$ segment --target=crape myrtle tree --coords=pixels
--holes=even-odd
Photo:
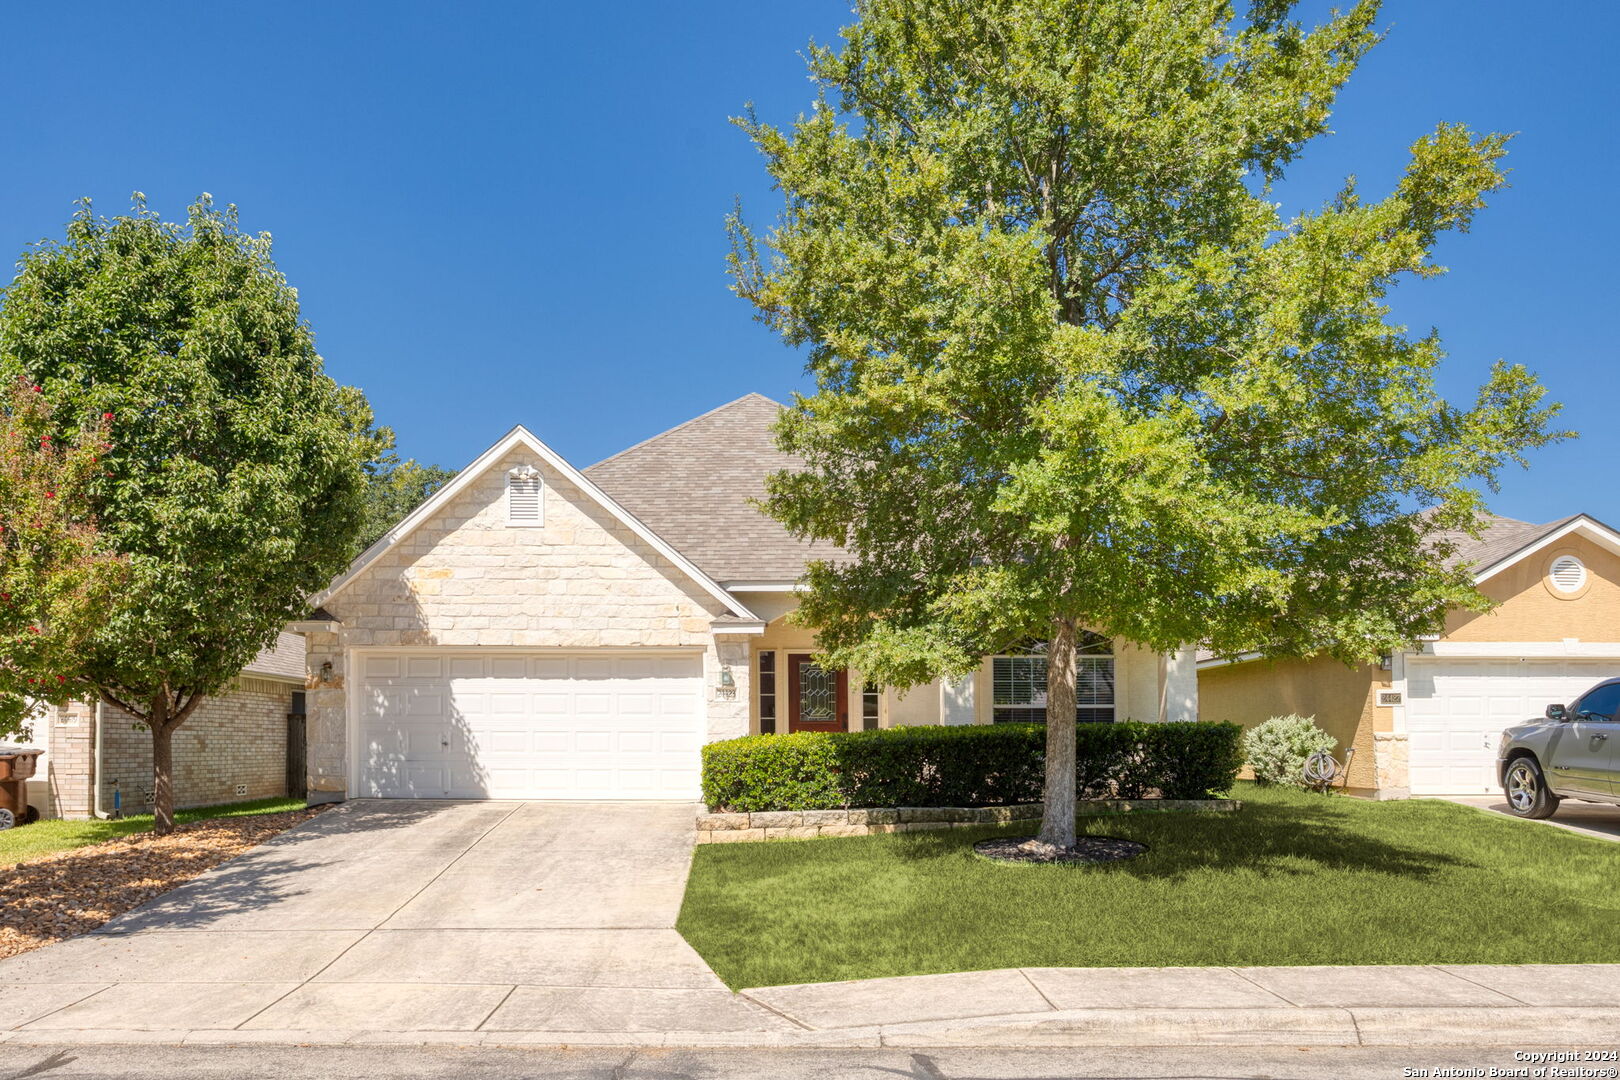
[[[104,475],[113,415],[86,419],[65,436],[39,386],[16,378],[0,390],[0,737],[30,738],[29,722],[40,704],[60,704],[84,689],[77,677],[79,656],[124,577],[125,561],[104,548],[94,513],[94,493]]]
[[[1441,233],[1464,229],[1503,179],[1504,137],[1444,123],[1416,140],[1394,191],[1367,199],[1352,180],[1320,208],[1284,220],[1269,191],[1310,139],[1324,133],[1335,96],[1376,40],[1377,3],[1365,0],[1310,30],[1293,20],[1290,0],[1257,0],[1240,13],[1224,0],[860,0],[840,46],[809,49],[815,104],[789,128],[743,119],[786,203],[767,234],[731,220],[735,287],[789,343],[805,349],[816,390],[784,412],[777,437],[807,468],[771,479],[766,509],[796,533],[842,544],[847,560],[812,564],[798,618],[817,630],[823,660],[900,687],[972,670],[981,656],[1033,637],[1048,642],[1046,805],[1039,845],[1074,845],[1075,642],[1082,628],[1166,651],[1197,641],[1217,651],[1369,658],[1437,628],[1448,606],[1481,607],[1465,571],[1445,565],[1439,530],[1477,527],[1481,485],[1552,436],[1542,389],[1523,368],[1498,364],[1470,406],[1443,401],[1432,382],[1442,346],[1390,322],[1385,294],[1400,280],[1440,274],[1430,255]]]
[[[156,832],[173,829],[172,736],[207,696],[224,690],[248,661],[308,608],[306,600],[348,562],[364,521],[365,465],[380,447],[364,397],[326,377],[295,292],[272,263],[270,237],[241,233],[234,208],[216,209],[204,195],[181,224],[162,221],[137,194],[133,213],[108,220],[81,203],[62,240],[41,242],[25,253],[0,302],[0,378],[26,378],[56,410],[59,429],[85,415],[112,414],[117,428],[93,500],[104,544],[126,563],[126,575],[81,650],[74,674],[64,673],[149,728],[153,747]]]

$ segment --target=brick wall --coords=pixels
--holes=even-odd
[[[295,685],[274,680],[241,677],[230,692],[205,700],[174,735],[176,807],[191,807],[286,795],[287,718]],[[93,812],[95,706],[76,702],[52,712],[47,772],[54,814],[69,818],[85,818]],[[108,706],[103,711],[103,809],[112,808],[112,780],[118,779],[125,814],[149,812],[152,777],[151,736],[124,711]]]
[[[77,818],[88,817],[93,809],[91,779],[93,760],[94,706],[72,701],[66,706],[52,710],[46,722],[50,724],[45,772],[49,790],[48,805],[35,805],[44,815]]]

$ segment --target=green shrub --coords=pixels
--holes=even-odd
[[[742,812],[860,807],[1005,805],[1040,801],[1044,782],[1045,728],[1039,724],[903,727],[870,731],[750,736],[706,745],[703,749],[703,794],[709,809]],[[1231,723],[1126,723],[1077,725],[1077,788],[1081,798],[1141,798],[1156,790],[1168,798],[1206,798],[1230,788],[1242,759],[1238,751],[1241,729]]]
[[[1320,751],[1332,751],[1338,742],[1316,725],[1313,717],[1288,715],[1273,717],[1245,732],[1243,739],[1243,754],[1259,782],[1304,787],[1303,765],[1308,757]]]

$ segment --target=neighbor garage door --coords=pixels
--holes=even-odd
[[[1415,794],[1484,794],[1499,790],[1495,772],[1496,750],[1502,729],[1541,715],[1549,702],[1569,703],[1599,680],[1620,673],[1620,663],[1609,661],[1536,659],[1498,660],[1435,658],[1407,660],[1406,718],[1409,735],[1411,791]]]
[[[696,799],[699,789],[699,753],[703,723],[701,656],[671,654],[467,654],[436,651],[360,653],[356,765],[361,795],[373,797],[556,799]]]

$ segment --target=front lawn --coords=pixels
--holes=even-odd
[[[135,833],[150,832],[153,826],[152,814],[131,816],[117,821],[89,820],[43,820],[0,832],[0,867],[5,867],[50,853],[63,851]],[[305,808],[305,800],[296,798],[269,798],[252,801],[181,810],[176,813],[177,823],[183,824],[212,818],[287,812]]]
[[[1150,845],[1148,854],[1125,863],[1095,867],[1023,867],[991,864],[971,853],[974,840],[1015,830],[982,828],[807,841],[698,846],[678,929],[732,988],[1007,967],[1620,962],[1620,845],[1432,799],[1378,803],[1239,784],[1240,812],[1080,818],[1082,832],[1136,839]]]

